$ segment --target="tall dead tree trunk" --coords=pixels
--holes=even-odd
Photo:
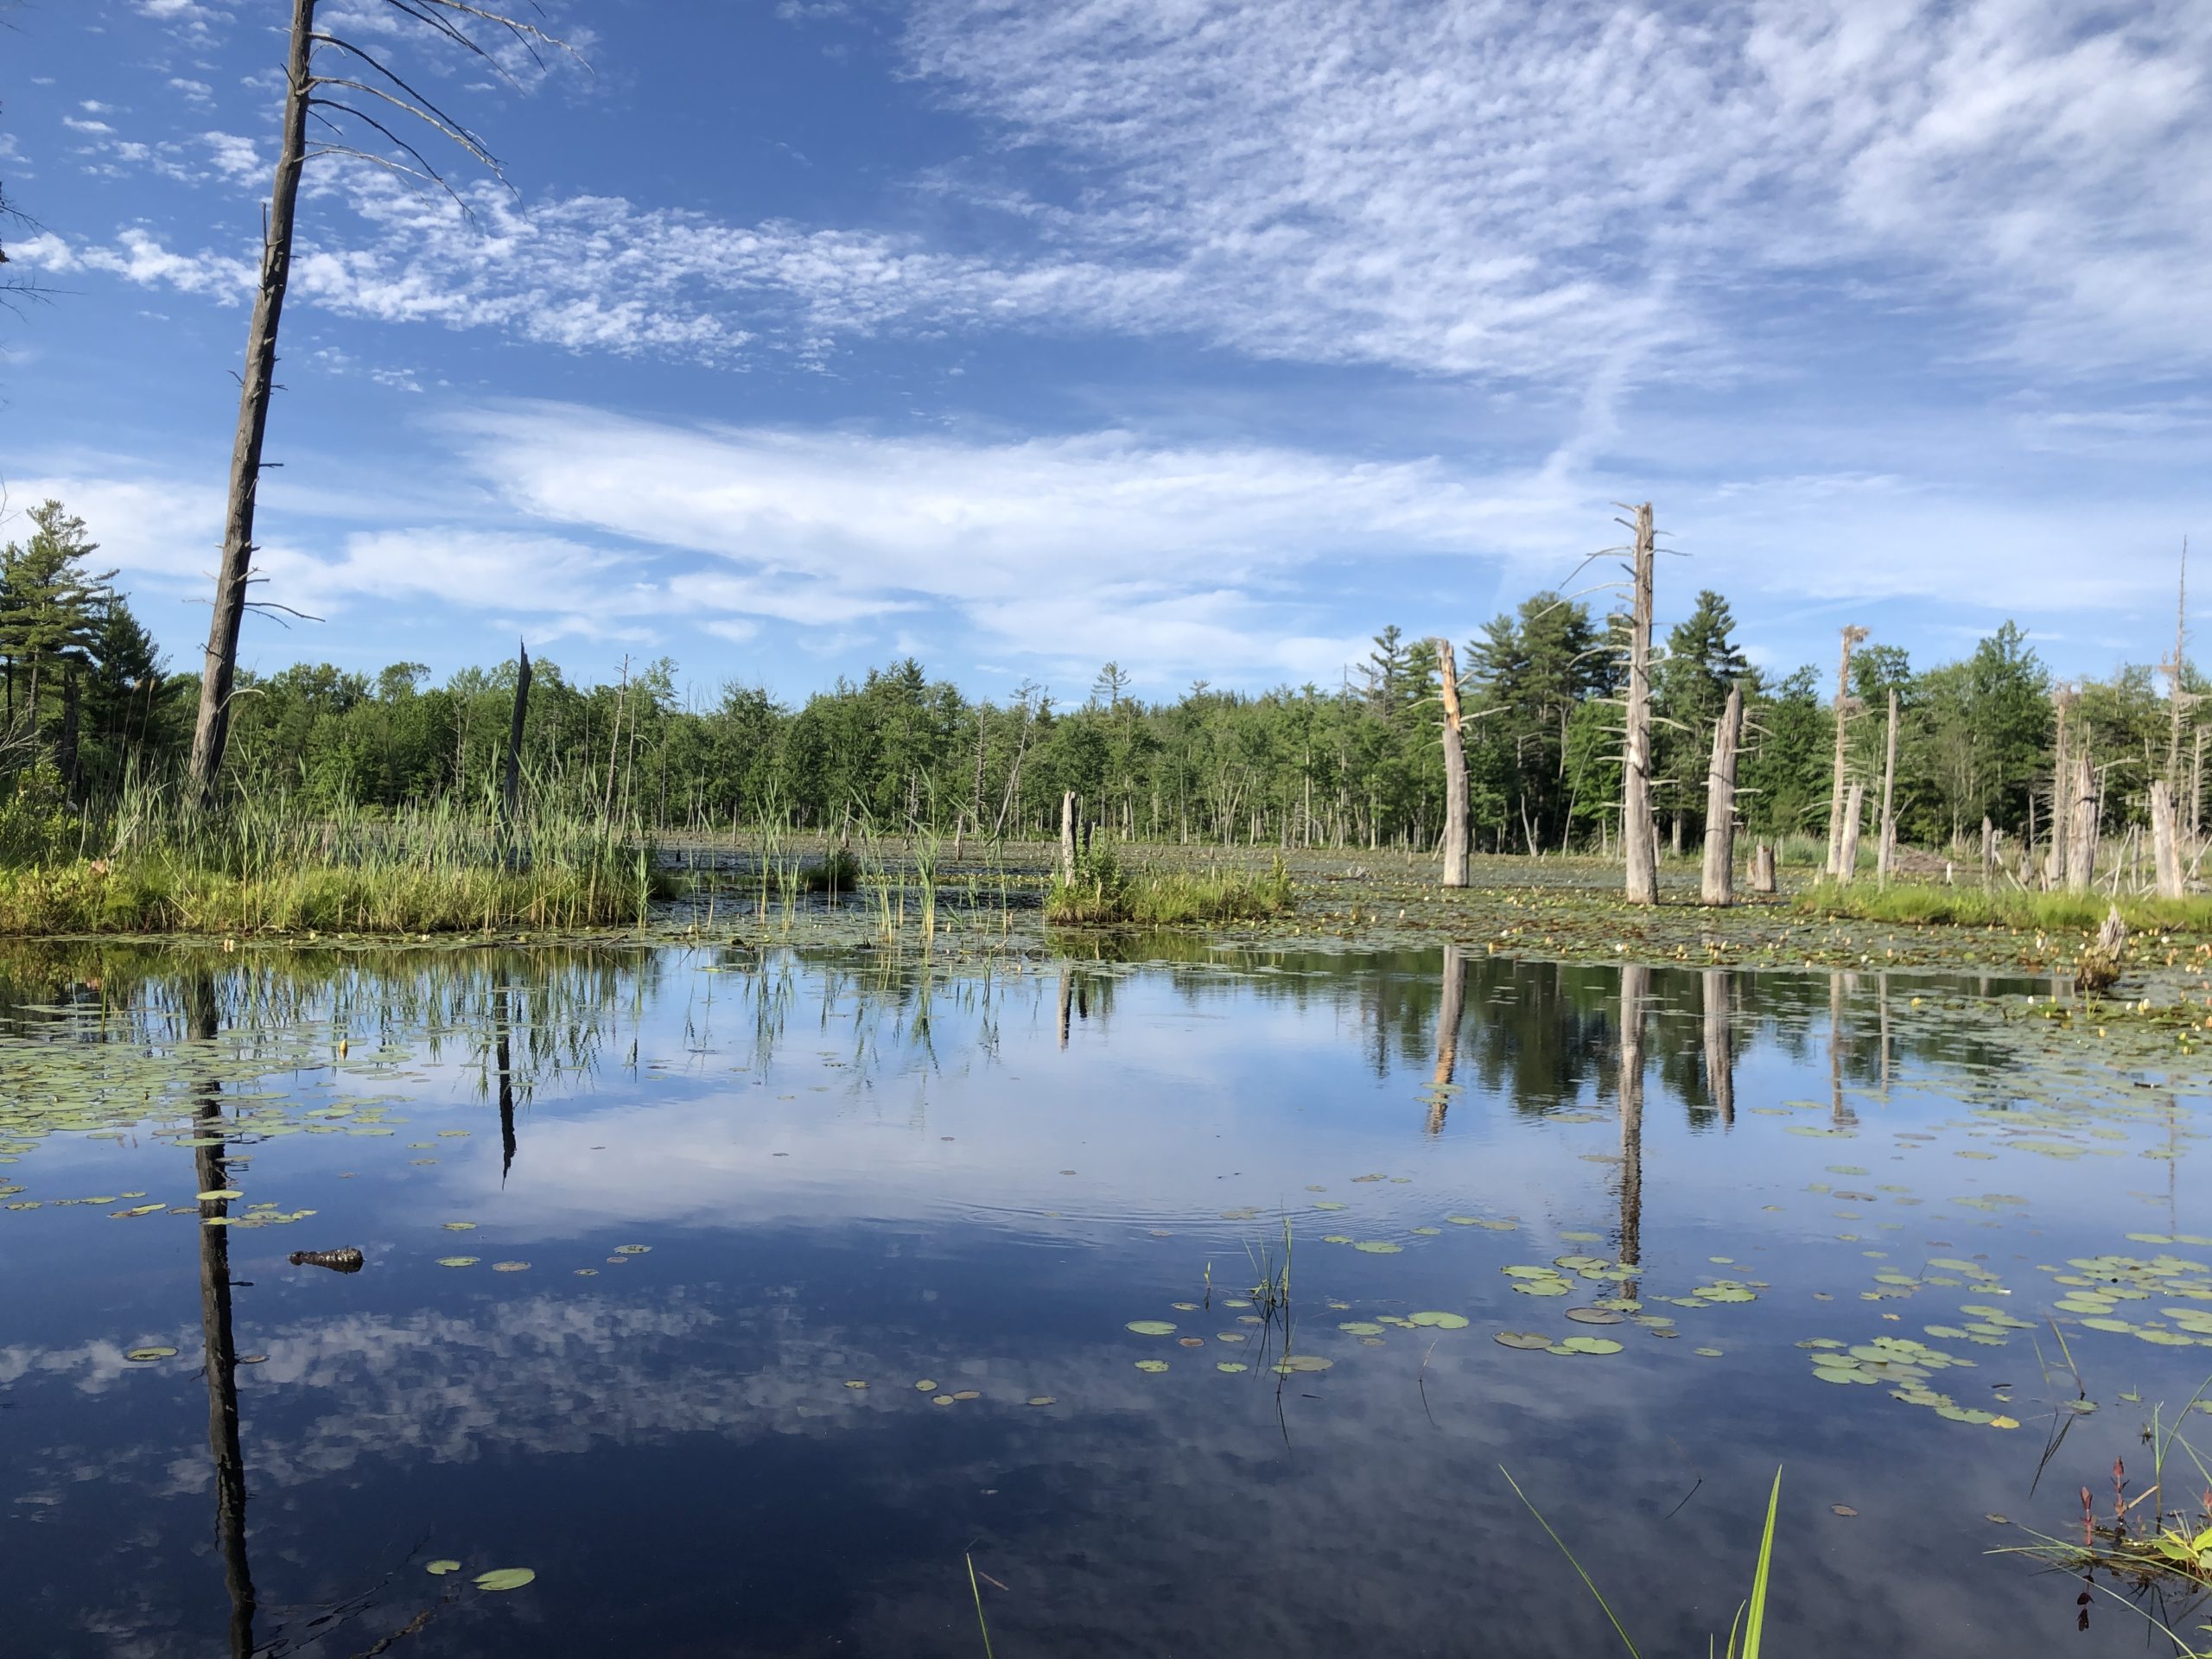
[[[1996,831],[1990,817],[1985,814],[1981,828],[1981,878],[1984,889],[1993,888],[1998,865]]]
[[[2085,751],[2075,756],[2068,804],[2069,814],[2065,881],[2068,892],[2087,893],[2093,879],[2100,819],[2095,777],[2090,757]]]
[[[1847,626],[1842,629],[1840,668],[1834,708],[1835,726],[1832,776],[1832,791],[1826,854],[1826,874],[1833,879],[1846,880],[1840,858],[1846,800],[1847,759],[1847,723],[1853,703],[1849,680],[1850,663],[1855,645],[1868,636],[1864,626]]]
[[[532,668],[524,643],[518,642],[518,666],[512,707],[510,728],[502,777],[501,806],[504,828],[510,839],[514,836],[518,817],[522,755]]]
[[[224,544],[201,677],[199,709],[188,765],[188,785],[198,804],[213,802],[227,741],[230,702],[253,556],[255,516],[281,315],[288,285],[298,191],[307,149],[306,130],[313,83],[311,67],[316,0],[294,0],[279,155],[266,221],[264,247],[250,327],[228,486]]]
[[[1899,702],[1897,691],[1893,688],[1889,691],[1885,741],[1885,753],[1878,853],[1878,883],[1885,888],[1892,872],[1895,853],[1894,789],[1895,785]]]
[[[1652,624],[1655,535],[1652,506],[1648,502],[1637,508],[1633,528],[1632,606],[1624,759],[1623,837],[1625,864],[1624,894],[1630,903],[1652,906],[1657,903],[1656,829],[1652,816],[1649,661]]]
[[[2045,889],[2055,890],[2068,881],[2067,860],[2071,836],[2073,777],[2069,742],[2069,718],[2074,695],[2070,688],[2062,685],[2055,690],[2056,730],[2053,771],[2050,789],[2050,845],[2045,859]]]
[[[1834,879],[1839,884],[1847,884],[1853,880],[1856,871],[1864,809],[1865,784],[1855,782],[1849,785],[1841,830],[1841,838],[1836,855]]]
[[[1709,773],[1700,898],[1707,906],[1732,905],[1734,816],[1737,758],[1745,709],[1741,683],[1732,685],[1719,722],[1716,725]]]
[[[2153,839],[2157,894],[2163,899],[2178,899],[2183,896],[2184,889],[2173,791],[2166,779],[2154,780],[2150,789],[2150,813]]]
[[[1060,822],[1060,874],[1063,880],[1071,884],[1074,881],[1077,861],[1077,794],[1071,791],[1065,791],[1063,796]]]
[[[1442,887],[1464,889],[1468,884],[1468,789],[1462,726],[1462,714],[1454,653],[1450,640],[1440,637],[1434,641],[1438,653],[1444,713],[1442,742],[1446,773]]]

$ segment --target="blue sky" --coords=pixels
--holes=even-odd
[[[1708,6],[1467,0],[558,0],[548,19],[588,60],[505,83],[404,26],[384,0],[322,0],[324,26],[372,41],[483,134],[507,166],[511,193],[455,156],[450,176],[475,211],[342,159],[311,169],[264,493],[264,595],[325,620],[248,622],[245,660],[456,665],[507,656],[518,634],[577,676],[666,653],[702,693],[732,677],[794,695],[908,652],[978,693],[1033,680],[1078,697],[1112,658],[1146,690],[1337,680],[1382,623],[1459,636],[1617,538],[1614,503],[1651,499],[1676,551],[1659,572],[1662,623],[1707,585],[1731,597],[1756,661],[1829,663],[1844,622],[1933,661],[2015,617],[2062,672],[2097,674],[2169,649],[2179,543],[2212,525],[2212,10],[2197,0],[1745,0]],[[216,548],[259,210],[273,160],[285,8],[275,0],[22,0],[0,41],[0,181],[39,225],[8,234],[10,266],[54,291],[0,323],[0,467],[14,511],[54,493],[81,512],[176,664],[195,664]]]

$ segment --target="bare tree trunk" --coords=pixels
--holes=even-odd
[[[1630,903],[1652,906],[1657,902],[1656,830],[1651,808],[1649,660],[1652,623],[1655,536],[1652,509],[1648,502],[1637,508],[1634,524],[1633,592],[1624,762],[1623,836],[1625,862],[1624,894]]]
[[[1762,842],[1756,846],[1751,866],[1751,887],[1756,893],[1772,894],[1777,891],[1775,849],[1771,843]]]
[[[1866,785],[1855,782],[1849,786],[1840,845],[1837,852],[1834,880],[1840,884],[1848,884],[1855,876],[1861,832]]]
[[[226,747],[230,703],[253,555],[257,490],[276,360],[279,322],[289,279],[298,189],[306,154],[315,0],[294,0],[278,162],[270,199],[257,287],[250,323],[239,409],[229,479],[224,547],[217,581],[188,776],[190,791],[199,805],[212,803]]]
[[[2074,695],[2069,687],[2060,686],[2054,694],[2056,719],[2054,764],[2050,790],[2050,845],[2046,860],[2045,890],[2055,890],[2069,882],[2067,861],[2072,834],[2072,771],[2069,745],[2069,716]]]
[[[1444,710],[1442,741],[1446,777],[1442,887],[1464,889],[1468,884],[1468,797],[1461,709],[1455,658],[1450,640],[1440,637],[1436,639]]]
[[[509,736],[502,779],[501,804],[504,825],[510,839],[514,836],[518,815],[522,753],[532,669],[524,644],[518,642],[518,668],[512,701]]]
[[[1834,705],[1835,728],[1833,761],[1831,804],[1826,854],[1826,874],[1838,880],[1847,880],[1840,858],[1847,790],[1847,733],[1852,700],[1849,684],[1850,662],[1855,645],[1866,638],[1867,631],[1864,626],[1847,626],[1842,629],[1840,667]]]
[[[1982,885],[1986,890],[1993,886],[1998,863],[1996,832],[1989,817],[1985,815],[1982,822],[1981,842],[1981,868]]]
[[[1725,1124],[1732,1124],[1734,1118],[1730,976],[1724,969],[1706,969],[1702,974],[1703,1012],[1702,1031],[1706,1078],[1709,1098]]]
[[[1889,692],[1885,747],[1885,754],[1878,857],[1878,884],[1886,887],[1892,871],[1895,849],[1894,789],[1896,769],[1899,702],[1897,691],[1893,687]]]
[[[1715,729],[1709,776],[1700,898],[1706,905],[1724,906],[1732,904],[1735,778],[1744,709],[1743,689],[1739,683],[1732,686],[1723,715]]]
[[[1075,875],[1077,858],[1076,820],[1077,796],[1073,791],[1065,791],[1063,796],[1060,823],[1060,874],[1063,880],[1072,884]]]
[[[73,664],[63,664],[63,721],[56,753],[58,768],[69,799],[81,799],[83,783],[80,761],[80,709],[78,683]]]
[[[2157,895],[2163,899],[2178,899],[2183,896],[2183,883],[2172,789],[2165,779],[2158,779],[2150,787],[2150,810],[2154,850]]]
[[[2096,781],[2090,757],[2085,751],[2074,758],[2069,806],[2069,818],[2065,876],[2067,891],[2086,893],[2093,879],[2099,826]]]

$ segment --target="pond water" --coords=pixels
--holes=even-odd
[[[1783,1470],[1768,1651],[1803,1656],[2155,1653],[2136,1611],[2005,1548],[2078,1531],[2082,1486],[2107,1497],[2116,1455],[2148,1481],[2150,1413],[2185,1407],[2212,1363],[2212,1211],[2203,1178],[2204,1078],[2113,1058],[2092,1029],[2028,1014],[2049,982],[1542,964],[1459,952],[1216,951],[1188,943],[1180,961],[922,962],[853,950],[649,949],[118,956],[11,969],[0,1052],[0,1426],[9,1651],[47,1655],[803,1655],[1581,1656],[1619,1649],[1602,1612],[1505,1477],[1571,1545],[1645,1655],[1703,1653],[1749,1589],[1770,1481]]]

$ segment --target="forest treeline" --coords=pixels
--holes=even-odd
[[[530,789],[667,831],[774,822],[818,830],[863,816],[876,824],[1022,838],[1056,833],[1063,791],[1080,795],[1086,817],[1127,838],[1303,846],[1434,846],[1442,824],[1441,700],[1435,643],[1392,626],[1339,683],[1243,694],[1198,683],[1173,702],[1142,701],[1112,663],[1076,698],[1027,684],[1004,699],[976,701],[907,658],[790,704],[734,680],[709,702],[684,696],[667,659],[588,686],[537,660],[530,685],[522,766]],[[1890,692],[1898,693],[1897,812],[1902,838],[1926,846],[1978,836],[1984,815],[2012,837],[2047,821],[2057,695],[2069,697],[2069,752],[2085,742],[2099,769],[2107,828],[2133,823],[2177,740],[2169,684],[2149,667],[2060,688],[2018,628],[2006,623],[1959,661],[1917,668],[1903,649],[1873,641],[1854,652],[1844,712],[1852,775],[1879,783]],[[79,519],[50,502],[29,513],[30,534],[0,552],[0,658],[9,772],[53,780],[79,805],[113,798],[128,779],[174,778],[190,741],[197,675],[166,671]],[[1537,593],[1461,645],[1472,835],[1483,850],[1555,850],[1617,844],[1620,788],[1622,625],[1581,602]],[[231,787],[283,794],[309,808],[492,799],[505,755],[516,661],[433,678],[423,665],[400,662],[372,676],[320,664],[238,676],[226,768]],[[1749,714],[1738,776],[1740,818],[1755,836],[1826,833],[1838,698],[1834,670],[1771,674],[1747,662],[1726,601],[1708,590],[1668,635],[1653,673],[1655,805],[1662,834],[1694,850],[1700,836],[1713,730],[1733,682],[1745,684]],[[2183,671],[2183,776],[2202,781],[2194,671]],[[2199,820],[2183,790],[2183,824]]]

